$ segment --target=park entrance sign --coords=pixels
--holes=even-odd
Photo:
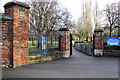
[[[107,38],[107,45],[110,46],[120,46],[120,37],[111,37]]]
[[[40,36],[40,50],[41,50],[43,51],[39,53],[43,54],[47,54],[47,46],[48,36]]]
[[[45,36],[40,36],[40,49],[42,50],[47,48],[47,38],[49,37]]]

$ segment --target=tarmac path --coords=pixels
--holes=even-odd
[[[7,69],[3,69],[2,72],[2,77],[5,78],[118,78],[118,58],[116,57],[97,57],[89,56],[76,50],[73,47],[73,53],[72,58],[66,59],[61,59],[53,61],[46,62],[33,64],[31,65],[29,65],[22,67]]]

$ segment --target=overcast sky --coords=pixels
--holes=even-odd
[[[79,17],[80,17],[81,12],[82,8],[81,3],[83,3],[81,2],[85,0],[83,0],[58,0],[63,3],[63,5],[69,9],[72,14],[75,20],[76,19]],[[95,0],[91,0],[94,7],[95,2],[97,1],[99,6],[99,9],[102,10],[103,10],[103,9],[106,4],[106,3],[110,2],[109,3],[113,2],[117,2],[120,1],[120,0]],[[88,1],[90,0],[86,0]]]
[[[78,19],[76,18],[80,17],[81,13],[81,6],[82,0],[58,0],[62,3],[60,4],[63,4],[64,7],[68,8],[68,9],[71,13],[73,15],[73,19]],[[116,2],[120,1],[120,0],[97,0],[99,4],[101,10],[102,10],[106,3],[109,2]],[[0,0],[0,4],[1,2],[0,7],[0,13],[3,13],[4,11],[4,7],[3,9],[4,4],[10,1],[13,1],[11,0]],[[94,4],[96,0],[91,0],[92,2],[92,4]],[[26,1],[24,0],[16,0],[19,1]]]

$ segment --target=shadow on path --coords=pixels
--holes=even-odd
[[[3,78],[118,78],[118,58],[116,57],[97,57],[87,56],[87,55],[82,53],[78,51],[73,48],[73,53],[72,58],[66,59],[61,59],[53,61],[40,63],[30,65],[13,69],[14,68],[10,69],[3,69]]]

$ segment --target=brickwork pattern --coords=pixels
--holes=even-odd
[[[95,36],[94,41],[94,48],[97,49],[103,49],[104,45],[103,42],[103,37],[101,37]]]
[[[13,36],[12,31],[12,21],[0,21],[2,23],[1,28],[2,26],[2,33],[1,31],[2,37],[2,48],[1,46],[2,50],[1,56],[2,56],[0,60],[1,62],[2,60],[3,65],[13,66],[12,65],[12,60],[13,62],[12,57],[12,51],[13,53],[12,47],[13,49],[12,42],[12,34]]]
[[[66,35],[62,35],[64,36],[61,36],[61,42],[60,40],[61,44],[60,43],[61,47],[60,50],[62,51],[66,51],[70,50],[70,43],[69,45],[70,41],[70,36]]]
[[[29,9],[18,5],[16,4],[11,4],[11,6],[9,6],[5,7],[5,14],[7,14],[11,15],[14,20],[12,21],[0,21],[3,23],[2,26],[2,36],[3,34],[2,41],[2,57],[4,64],[9,64],[13,66],[11,67],[16,67],[25,65],[30,64],[29,58],[28,41],[28,30],[29,14]],[[25,19],[21,19],[19,18],[19,14],[18,12],[19,8],[24,8],[25,10],[25,17],[26,15]]]
[[[18,9],[21,7],[19,6],[15,6],[14,9],[14,15],[13,19],[14,17],[13,26],[13,59],[14,63],[13,61],[14,66],[20,66],[29,64],[29,58],[28,54],[29,56],[28,52],[29,54],[28,49],[28,37],[29,39],[28,34],[28,23],[29,17],[28,13],[29,15],[28,11],[30,10],[26,9],[25,8],[26,12],[25,10],[26,14],[26,18],[24,19],[19,19],[18,16]]]

